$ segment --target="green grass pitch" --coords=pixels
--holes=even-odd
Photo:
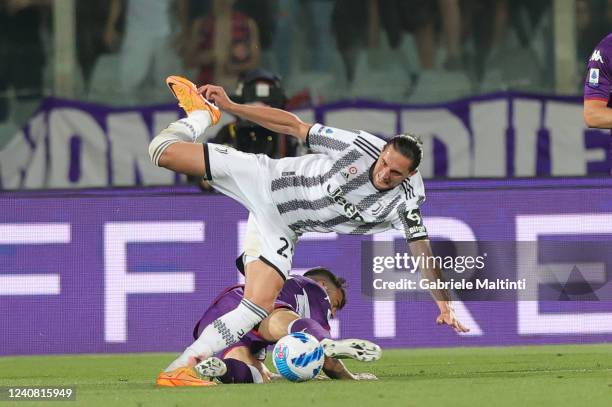
[[[155,388],[154,381],[157,373],[171,361],[175,354],[136,354],[12,357],[0,358],[0,386],[75,386],[77,400],[66,405],[105,406],[266,406],[333,406],[350,407],[373,406],[467,406],[471,407],[486,406],[556,406],[612,406],[612,344],[590,345],[394,350],[385,350],[382,360],[369,364],[348,361],[348,365],[355,372],[368,371],[377,375],[380,380],[372,382],[313,381],[297,384],[284,381],[265,385],[223,385],[205,388]],[[50,406],[49,402],[20,402],[11,403],[18,406],[39,405]]]

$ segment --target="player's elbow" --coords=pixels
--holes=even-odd
[[[610,116],[611,110],[607,106],[607,102],[599,100],[585,100],[583,110],[583,118],[584,122],[587,127],[596,128],[609,128]]]
[[[290,135],[297,138],[301,141],[305,141],[309,130],[311,126],[307,124],[298,119],[291,125],[286,134]]]
[[[583,111],[583,118],[584,122],[587,127],[596,127],[597,125],[596,116],[593,111],[592,109],[585,107]]]

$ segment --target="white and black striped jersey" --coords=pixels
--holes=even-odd
[[[386,141],[367,132],[344,130],[316,124],[310,128],[307,138],[308,146],[316,153],[298,157],[278,160],[272,173],[271,188],[272,198],[286,224],[298,235],[307,232],[336,232],[340,234],[373,234],[393,228],[404,231],[408,241],[426,238],[427,234],[418,208],[426,198],[422,178],[419,171],[394,189],[383,191],[376,190],[371,180],[371,172]]]

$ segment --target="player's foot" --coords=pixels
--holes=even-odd
[[[379,360],[382,354],[381,347],[367,340],[357,339],[335,340],[325,339],[320,342],[327,357],[332,357],[338,359],[342,359],[349,358],[365,362],[369,362]]]
[[[217,383],[207,380],[205,380],[198,376],[195,370],[189,367],[184,367],[168,372],[161,372],[158,376],[156,382],[157,386],[168,387],[193,386],[213,386]]]
[[[187,348],[184,352],[167,367],[164,371],[167,373],[177,370],[180,368],[188,367],[190,368],[195,366],[199,361],[199,360],[195,354],[191,349]]]
[[[202,376],[212,378],[220,377],[227,373],[227,367],[225,363],[220,359],[216,357],[210,357],[199,363],[195,366],[195,370]]]
[[[221,112],[218,107],[207,100],[200,94],[198,93],[197,88],[194,84],[185,78],[178,76],[170,76],[166,79],[166,83],[173,94],[178,101],[181,108],[188,114],[189,114],[197,110],[206,110],[210,115],[212,125],[215,125],[219,120],[221,116]]]

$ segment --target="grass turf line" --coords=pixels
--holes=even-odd
[[[216,405],[224,407],[245,406],[285,407],[289,405],[306,405],[356,407],[374,405],[383,406],[475,406],[486,405],[498,407],[511,406],[612,406],[612,344],[594,345],[533,346],[525,347],[386,350],[381,360],[370,364],[348,361],[347,365],[355,372],[367,371],[376,374],[380,380],[373,382],[314,381],[297,384],[283,381],[267,385],[221,385],[210,388],[155,388],[154,381],[157,373],[172,360],[175,354],[131,354],[8,357],[0,357],[0,386],[76,386],[77,401],[69,405],[170,406]],[[48,402],[21,402],[11,404],[20,406],[37,405],[48,406]]]

